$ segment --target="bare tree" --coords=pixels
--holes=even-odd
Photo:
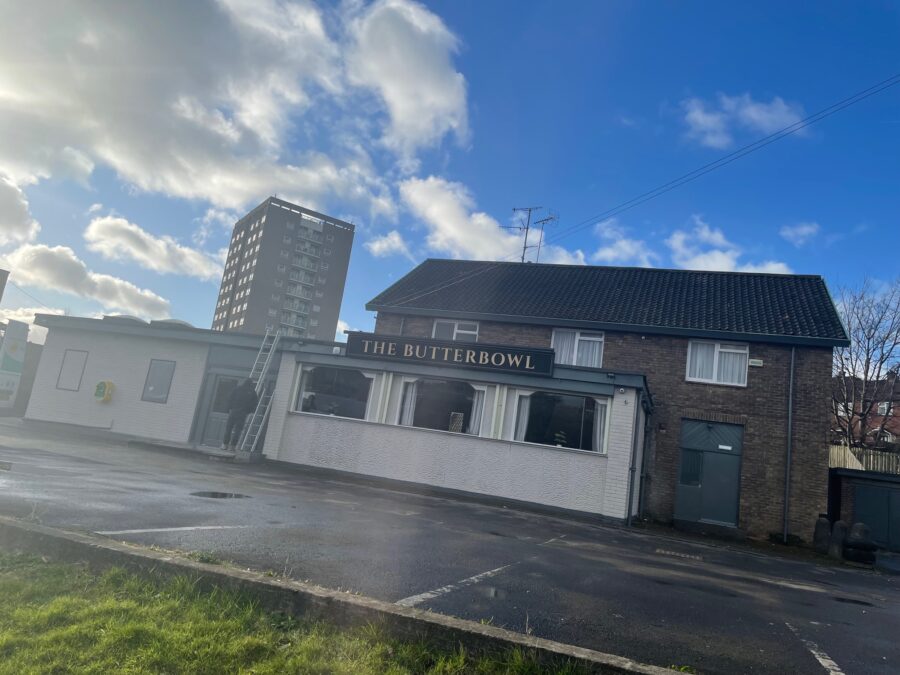
[[[877,417],[878,402],[892,402],[900,390],[900,278],[886,287],[867,278],[857,289],[844,288],[838,294],[836,304],[846,327],[851,343],[849,347],[834,350],[834,379],[832,401],[834,430],[844,444],[851,446],[865,445],[867,436],[873,436],[877,440],[882,437],[887,417]]]

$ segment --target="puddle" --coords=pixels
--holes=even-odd
[[[225,499],[249,498],[249,496],[244,494],[210,491],[200,491],[198,492],[189,493],[191,496],[204,497],[202,498]]]

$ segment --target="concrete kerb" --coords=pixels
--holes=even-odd
[[[650,675],[664,675],[672,671],[663,668],[639,663],[626,658],[517,633],[496,627],[416,609],[295,581],[267,577],[259,573],[201,563],[167,553],[138,547],[92,535],[62,530],[0,516],[0,549],[44,555],[51,559],[68,562],[84,562],[97,572],[117,566],[137,574],[163,579],[181,576],[196,578],[203,589],[222,588],[242,593],[254,599],[264,609],[347,627],[373,624],[382,628],[389,637],[409,641],[424,641],[448,649],[454,649],[461,645],[471,654],[486,654],[519,648],[534,655],[542,666],[550,668],[573,662],[597,673],[640,673]]]

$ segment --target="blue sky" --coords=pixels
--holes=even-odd
[[[20,289],[9,286],[1,304],[6,316],[27,319],[41,307],[83,315],[122,312],[149,317],[175,316],[208,327],[215,303],[222,250],[235,217],[272,193],[355,222],[357,231],[341,316],[348,326],[366,330],[373,322],[363,303],[425,257],[513,258],[520,247],[511,207],[540,205],[560,215],[541,261],[824,274],[831,287],[857,283],[866,273],[887,280],[900,272],[900,84],[696,181],[608,220],[593,216],[900,72],[900,5],[888,3],[437,2],[422,4],[401,0],[331,4],[210,0],[192,3],[85,3],[77,8],[37,3],[0,8],[0,183],[0,253]]]

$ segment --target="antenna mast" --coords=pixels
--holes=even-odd
[[[533,212],[541,210],[544,207],[538,206],[531,207],[513,207],[513,213],[519,213],[523,212],[527,214],[525,222],[515,227],[521,231],[524,231],[524,237],[520,262],[525,262],[526,253],[529,247],[528,242],[529,231],[531,226],[531,220]]]
[[[535,222],[535,225],[540,225],[540,235],[539,242],[537,246],[537,253],[535,262],[539,262],[542,245],[543,242],[545,225],[552,223],[558,222],[559,216],[551,211],[549,216]]]

